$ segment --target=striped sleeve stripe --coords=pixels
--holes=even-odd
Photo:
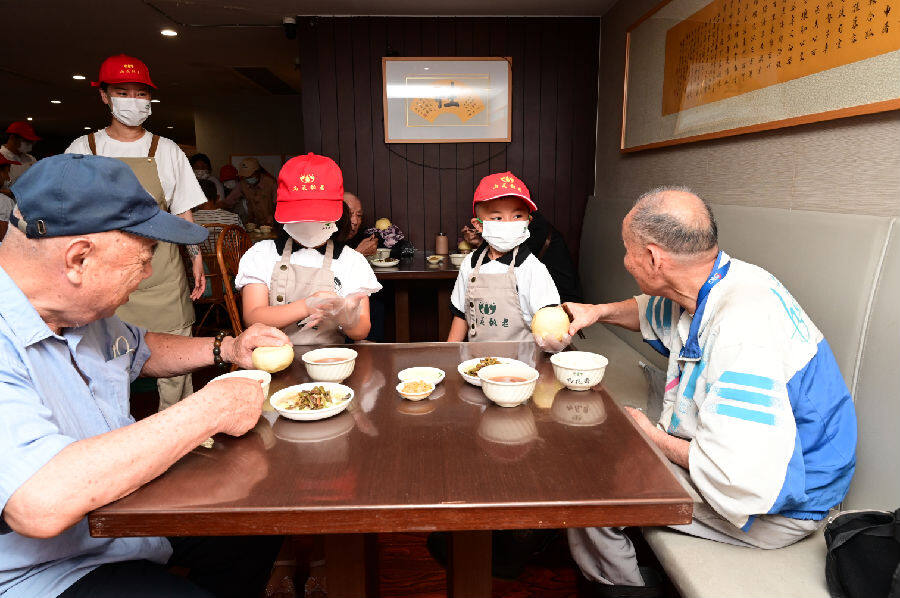
[[[693,399],[697,383],[699,376],[707,364],[701,361],[695,363],[690,376],[683,392],[683,396],[689,399]]]
[[[737,388],[724,387],[718,389],[717,393],[721,398],[763,406],[771,406],[773,403],[773,397],[764,394]]]
[[[720,382],[745,386],[752,387],[764,390],[772,390],[775,386],[775,382],[773,379],[748,373],[729,371],[725,371],[719,379]]]
[[[720,404],[716,406],[716,413],[722,415],[746,421],[768,425],[775,425],[775,418],[774,414],[747,409],[724,404]]]

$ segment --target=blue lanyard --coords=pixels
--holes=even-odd
[[[712,288],[724,278],[730,269],[731,262],[730,260],[722,264],[724,252],[720,251],[717,256],[716,260],[709,276],[699,291],[697,299],[697,308],[692,320],[687,340],[679,355],[680,358],[693,360],[701,358],[701,351],[699,345],[698,335],[699,329],[703,316],[706,300]]]

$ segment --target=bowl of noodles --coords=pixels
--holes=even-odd
[[[270,399],[270,405],[284,418],[299,421],[313,421],[328,418],[343,412],[354,398],[354,391],[350,388],[341,384],[322,382],[314,382],[290,386],[275,393]]]

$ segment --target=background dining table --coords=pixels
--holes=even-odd
[[[253,431],[240,438],[217,435],[211,449],[197,447],[161,476],[130,495],[89,514],[90,533],[96,537],[141,536],[275,535],[325,534],[328,595],[333,598],[377,596],[377,566],[372,552],[377,533],[450,530],[448,589],[449,596],[491,596],[491,530],[577,527],[684,524],[691,520],[692,500],[665,463],[663,456],[601,385],[584,392],[566,390],[556,381],[549,359],[531,343],[472,343],[358,344],[355,369],[345,383],[357,393],[345,412],[320,422],[293,422],[267,410]],[[533,397],[521,406],[506,409],[492,404],[479,388],[464,382],[456,366],[466,359],[486,356],[511,357],[535,366],[541,374]],[[401,398],[395,389],[398,371],[411,366],[436,366],[446,371],[446,378],[429,398],[415,403]],[[300,357],[309,347],[297,347],[294,364],[273,377],[271,392],[309,379]]]

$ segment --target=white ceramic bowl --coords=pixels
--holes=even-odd
[[[303,354],[302,358],[308,374],[313,381],[322,382],[341,382],[350,376],[354,370],[357,353],[354,349],[339,347],[334,348],[324,348],[312,350]],[[338,359],[338,361],[327,363],[316,363],[324,359]]]
[[[463,377],[466,382],[475,386],[481,386],[482,384],[480,379],[477,375],[473,376],[465,372],[479,363],[479,362],[486,357],[479,357],[467,360],[459,364],[457,368],[458,373]],[[493,357],[503,364],[516,364],[528,367],[528,365],[523,362],[514,359],[502,357]]]
[[[272,407],[282,416],[289,419],[300,421],[313,421],[328,418],[343,412],[354,398],[354,391],[350,388],[340,384],[324,382],[315,382],[290,386],[275,393],[270,400]],[[317,386],[322,386],[333,393],[338,393],[348,395],[344,400],[329,407],[316,410],[294,410],[284,409],[281,404],[290,396],[305,390],[310,390]]]
[[[503,407],[514,407],[527,401],[533,394],[539,375],[538,371],[524,364],[503,363],[485,367],[479,370],[478,374],[484,394],[493,402]],[[525,379],[521,382],[504,382],[492,379],[506,376]]]
[[[397,391],[403,398],[414,401],[419,401],[429,397],[435,389],[435,385],[429,382],[424,382],[427,386],[427,390],[420,393],[410,393],[404,392],[403,387],[410,382],[400,382],[396,387]]]
[[[409,368],[402,370],[398,373],[398,379],[402,382],[420,380],[431,383],[436,386],[444,380],[445,376],[445,372],[438,368],[421,366]]]
[[[395,258],[389,258],[385,259],[377,258],[370,261],[371,265],[378,268],[387,268],[397,266],[399,263],[399,259]]]
[[[595,353],[579,351],[565,351],[553,355],[550,360],[552,364],[556,378],[569,389],[581,391],[590,389],[600,383],[603,377],[608,361],[606,357]]]
[[[258,380],[262,383],[262,387],[264,396],[268,397],[272,378],[271,374],[262,370],[240,370],[231,372],[215,377],[212,381],[233,378],[248,378]]]
[[[466,254],[456,253],[448,255],[452,265],[459,267],[462,263],[466,257]]]

